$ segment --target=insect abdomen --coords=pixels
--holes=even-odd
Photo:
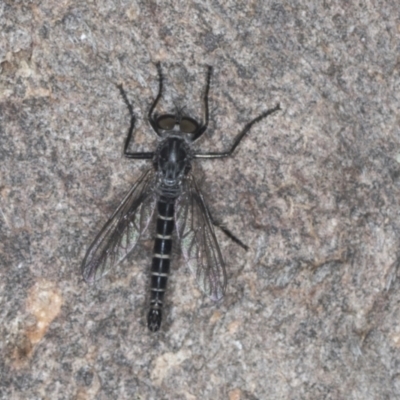
[[[174,200],[162,198],[157,203],[158,212],[156,232],[156,236],[154,246],[154,253],[151,270],[151,285],[150,308],[148,316],[148,327],[150,331],[154,332],[160,329],[162,317],[162,308],[170,267],[170,258],[172,247],[172,234],[174,227]]]

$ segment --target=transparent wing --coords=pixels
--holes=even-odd
[[[88,250],[81,266],[84,279],[90,284],[101,277],[105,274],[113,267],[123,260],[134,248],[143,234],[147,231],[152,219],[156,205],[156,196],[154,192],[154,174],[151,169],[142,175],[138,182],[135,183],[131,189],[112,216],[107,222],[95,239]]]
[[[199,286],[204,292],[214,300],[218,300],[222,298],[225,292],[226,284],[226,273],[224,261],[214,232],[214,228],[210,214],[193,176],[189,176],[183,185],[183,192],[177,201],[175,208],[176,231],[179,239],[182,253],[185,262],[194,275]]]

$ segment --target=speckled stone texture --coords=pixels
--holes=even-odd
[[[400,399],[400,288],[399,271],[400,133],[398,111],[400,107],[400,29],[398,1],[185,1],[1,1],[0,6],[0,399],[185,399],[263,400],[268,399]],[[146,328],[146,307],[152,243],[145,240],[138,250],[94,287],[85,285],[79,268],[88,246],[125,194],[150,162],[122,159],[123,144],[129,125],[129,113],[116,86],[122,83],[138,117],[134,149],[153,149],[157,141],[146,119],[149,106],[157,91],[156,61],[162,62],[166,88],[160,111],[174,111],[175,105],[184,106],[189,114],[199,119],[207,65],[215,66],[210,96],[211,120],[206,136],[195,148],[216,151],[226,149],[247,121],[280,102],[282,110],[255,126],[231,159],[200,162],[204,189],[214,215],[251,247],[247,253],[218,232],[221,248],[226,258],[229,282],[225,299],[219,305],[204,297],[179,258],[174,258],[162,331],[152,335]]]

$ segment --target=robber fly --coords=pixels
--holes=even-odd
[[[83,277],[89,284],[94,282],[119,263],[135,248],[140,239],[146,235],[155,224],[154,250],[151,268],[151,290],[149,311],[147,321],[149,330],[153,332],[160,330],[162,315],[162,308],[170,267],[170,260],[173,238],[178,242],[185,263],[193,273],[201,290],[216,301],[223,297],[226,287],[226,275],[225,264],[214,231],[214,226],[219,227],[227,236],[246,249],[247,247],[226,228],[218,224],[212,217],[195,178],[191,173],[191,164],[193,159],[212,159],[229,157],[253,125],[280,109],[279,103],[275,108],[266,111],[248,123],[235,139],[230,149],[223,152],[194,152],[191,147],[194,142],[200,138],[207,129],[209,118],[208,98],[212,69],[208,66],[208,70],[204,100],[204,122],[200,123],[180,111],[173,114],[157,115],[154,111],[162,95],[163,79],[160,62],[157,65],[159,84],[158,94],[149,110],[148,117],[151,126],[160,139],[158,146],[154,152],[129,152],[129,145],[132,138],[136,119],[131,105],[122,86],[118,86],[122,96],[130,112],[131,122],[124,148],[124,156],[128,158],[152,160],[153,168],[147,170],[133,186],[114,213],[97,236],[89,248],[82,264]]]

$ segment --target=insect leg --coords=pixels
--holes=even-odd
[[[205,120],[201,127],[199,128],[198,132],[196,132],[192,140],[194,141],[198,139],[206,130],[208,125],[209,119],[209,114],[208,97],[212,72],[212,67],[208,65],[208,69],[206,81],[206,87],[203,101],[204,101]]]
[[[231,147],[228,151],[216,153],[217,152],[199,153],[194,154],[194,158],[212,159],[213,158],[223,158],[231,156],[236,148],[239,144],[245,135],[246,135],[253,125],[270,115],[281,109],[279,103],[273,108],[266,111],[246,124],[244,128],[235,139]]]
[[[220,222],[215,219],[210,212],[210,211],[207,205],[205,203],[207,210],[207,211],[213,225],[220,229],[223,233],[233,241],[240,246],[246,251],[248,250],[248,246],[246,245],[229,230]]]
[[[133,111],[133,108],[127,97],[122,84],[117,85],[118,89],[119,89],[124,101],[128,108],[131,118],[130,129],[129,127],[128,135],[125,141],[124,148],[124,156],[128,158],[141,159],[150,159],[154,157],[154,153],[150,152],[128,152],[128,148],[133,135],[134,126],[135,124],[136,118]]]
[[[244,250],[248,251],[248,246],[246,245],[229,230],[220,222],[218,221],[213,217],[207,204],[205,201],[204,197],[196,185],[196,196],[198,196],[205,209],[205,212],[212,224],[218,228],[225,234],[233,241],[237,244],[241,246]]]
[[[148,113],[148,118],[151,125],[153,129],[159,137],[160,136],[161,136],[159,132],[158,131],[157,124],[155,120],[152,115],[154,110],[162,95],[163,83],[163,78],[160,61],[156,65],[158,73],[159,81],[159,90],[157,96],[154,101]]]
[[[246,245],[238,238],[223,225],[221,224],[217,221],[214,221],[212,218],[213,225],[217,227],[224,233],[233,241],[240,246],[246,251],[248,250],[248,246]]]

